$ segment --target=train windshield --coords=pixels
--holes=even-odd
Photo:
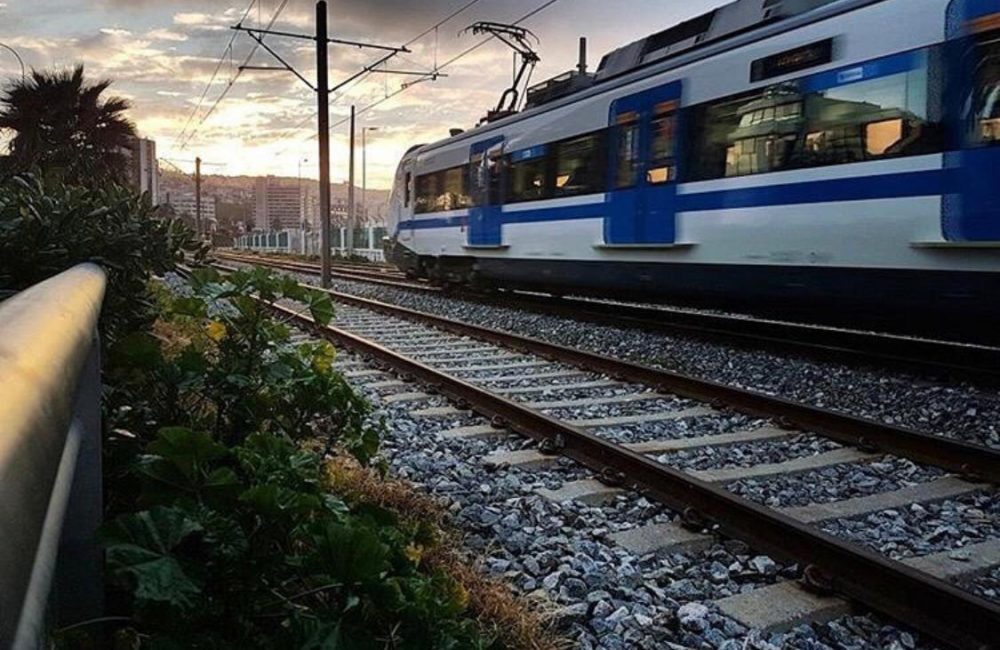
[[[975,86],[966,106],[968,133],[970,144],[1000,144],[1000,32],[995,31],[980,38],[973,52],[975,77]]]

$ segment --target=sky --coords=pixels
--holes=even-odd
[[[273,29],[299,33],[313,32],[316,6],[312,0],[0,0],[0,42],[17,50],[29,68],[60,69],[84,63],[88,77],[113,79],[112,93],[132,101],[131,117],[142,136],[155,140],[164,166],[191,171],[196,155],[207,161],[205,173],[317,177],[316,108],[314,92],[287,71],[237,71],[251,53],[250,65],[274,66],[275,60],[247,36],[229,29],[245,15],[244,26],[265,27],[284,2]],[[547,0],[480,0],[445,24],[414,41],[417,36],[468,4],[470,0],[329,0],[330,37],[410,48],[385,65],[389,70],[423,72],[439,67],[442,77],[413,85],[386,100],[387,96],[420,77],[379,73],[368,75],[334,96],[331,108],[332,177],[336,182],[347,179],[349,130],[346,121],[352,103],[358,107],[358,147],[363,126],[375,129],[365,132],[368,187],[389,188],[397,162],[410,146],[446,138],[449,128],[471,128],[495,103],[512,78],[512,52],[495,40],[443,68],[450,59],[484,39],[462,30],[478,20],[513,23],[545,4]],[[720,5],[728,0],[560,0],[521,23],[539,38],[536,48],[541,57],[532,82],[542,81],[575,67],[578,37],[588,36],[591,68],[610,50]],[[381,56],[378,51],[342,46],[330,47],[330,85],[347,79]],[[316,73],[314,44],[304,41],[270,36],[265,42],[313,83]],[[0,80],[20,76],[20,67],[12,54],[0,47]],[[362,155],[358,150],[358,184]]]

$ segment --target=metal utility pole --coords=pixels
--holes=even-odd
[[[319,0],[316,5],[316,35],[299,34],[267,29],[249,28],[237,23],[232,29],[248,33],[257,43],[280,63],[281,67],[250,65],[241,66],[240,70],[284,70],[294,74],[313,91],[317,93],[318,109],[319,175],[320,220],[321,224],[321,251],[322,269],[321,284],[325,289],[330,287],[331,266],[330,253],[331,234],[330,215],[330,158],[329,135],[329,95],[369,71],[374,71],[377,67],[397,54],[411,52],[405,47],[394,47],[328,37],[327,1]],[[350,77],[333,88],[329,85],[328,47],[330,43],[387,52],[377,63]],[[317,44],[317,82],[314,86],[263,40],[266,35],[313,41]],[[353,178],[353,161],[352,157],[352,182]],[[397,74],[412,74],[401,72]]]
[[[349,169],[348,204],[348,216],[347,235],[346,252],[348,256],[352,255],[354,247],[354,229],[356,220],[355,201],[355,143],[356,113],[355,106],[352,104],[350,116]]]
[[[318,111],[319,187],[319,206],[321,226],[321,287],[327,289],[331,287],[331,241],[330,170],[329,117],[328,44],[327,5],[326,0],[319,0],[316,5],[317,79]]]
[[[367,149],[366,134],[369,132],[377,131],[378,127],[367,126],[362,128],[362,194],[361,198],[362,216],[365,221],[366,225],[370,225],[369,214],[367,206]]]
[[[201,179],[201,169],[202,161],[200,157],[196,157],[195,162],[195,190],[196,212],[196,230],[199,240],[203,240],[202,215]]]

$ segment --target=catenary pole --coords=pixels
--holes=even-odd
[[[316,7],[317,75],[319,162],[319,204],[321,227],[321,286],[328,289],[331,285],[331,238],[330,179],[329,108],[328,51],[327,4],[325,0],[318,0]]]
[[[204,240],[203,231],[202,216],[201,169],[202,161],[200,157],[196,157],[195,162],[195,192],[196,230],[199,240]]]
[[[356,223],[355,194],[355,149],[356,109],[352,104],[350,118],[349,170],[348,203],[348,219],[346,253],[349,257],[353,254],[354,244],[354,230]]]

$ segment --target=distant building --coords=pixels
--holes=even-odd
[[[256,193],[255,226],[258,231],[275,231],[289,229],[299,229],[304,219],[303,208],[299,182],[269,176],[256,179]]]
[[[193,224],[197,219],[197,204],[195,194],[179,193],[168,193],[166,197],[166,203],[170,205],[178,217],[184,218]],[[201,214],[203,226],[206,232],[214,232],[217,226],[216,203],[214,197],[202,195]]]
[[[156,143],[152,140],[140,138],[135,138],[130,149],[129,174],[131,185],[140,193],[148,193],[154,205],[159,204],[159,167],[156,152]]]

